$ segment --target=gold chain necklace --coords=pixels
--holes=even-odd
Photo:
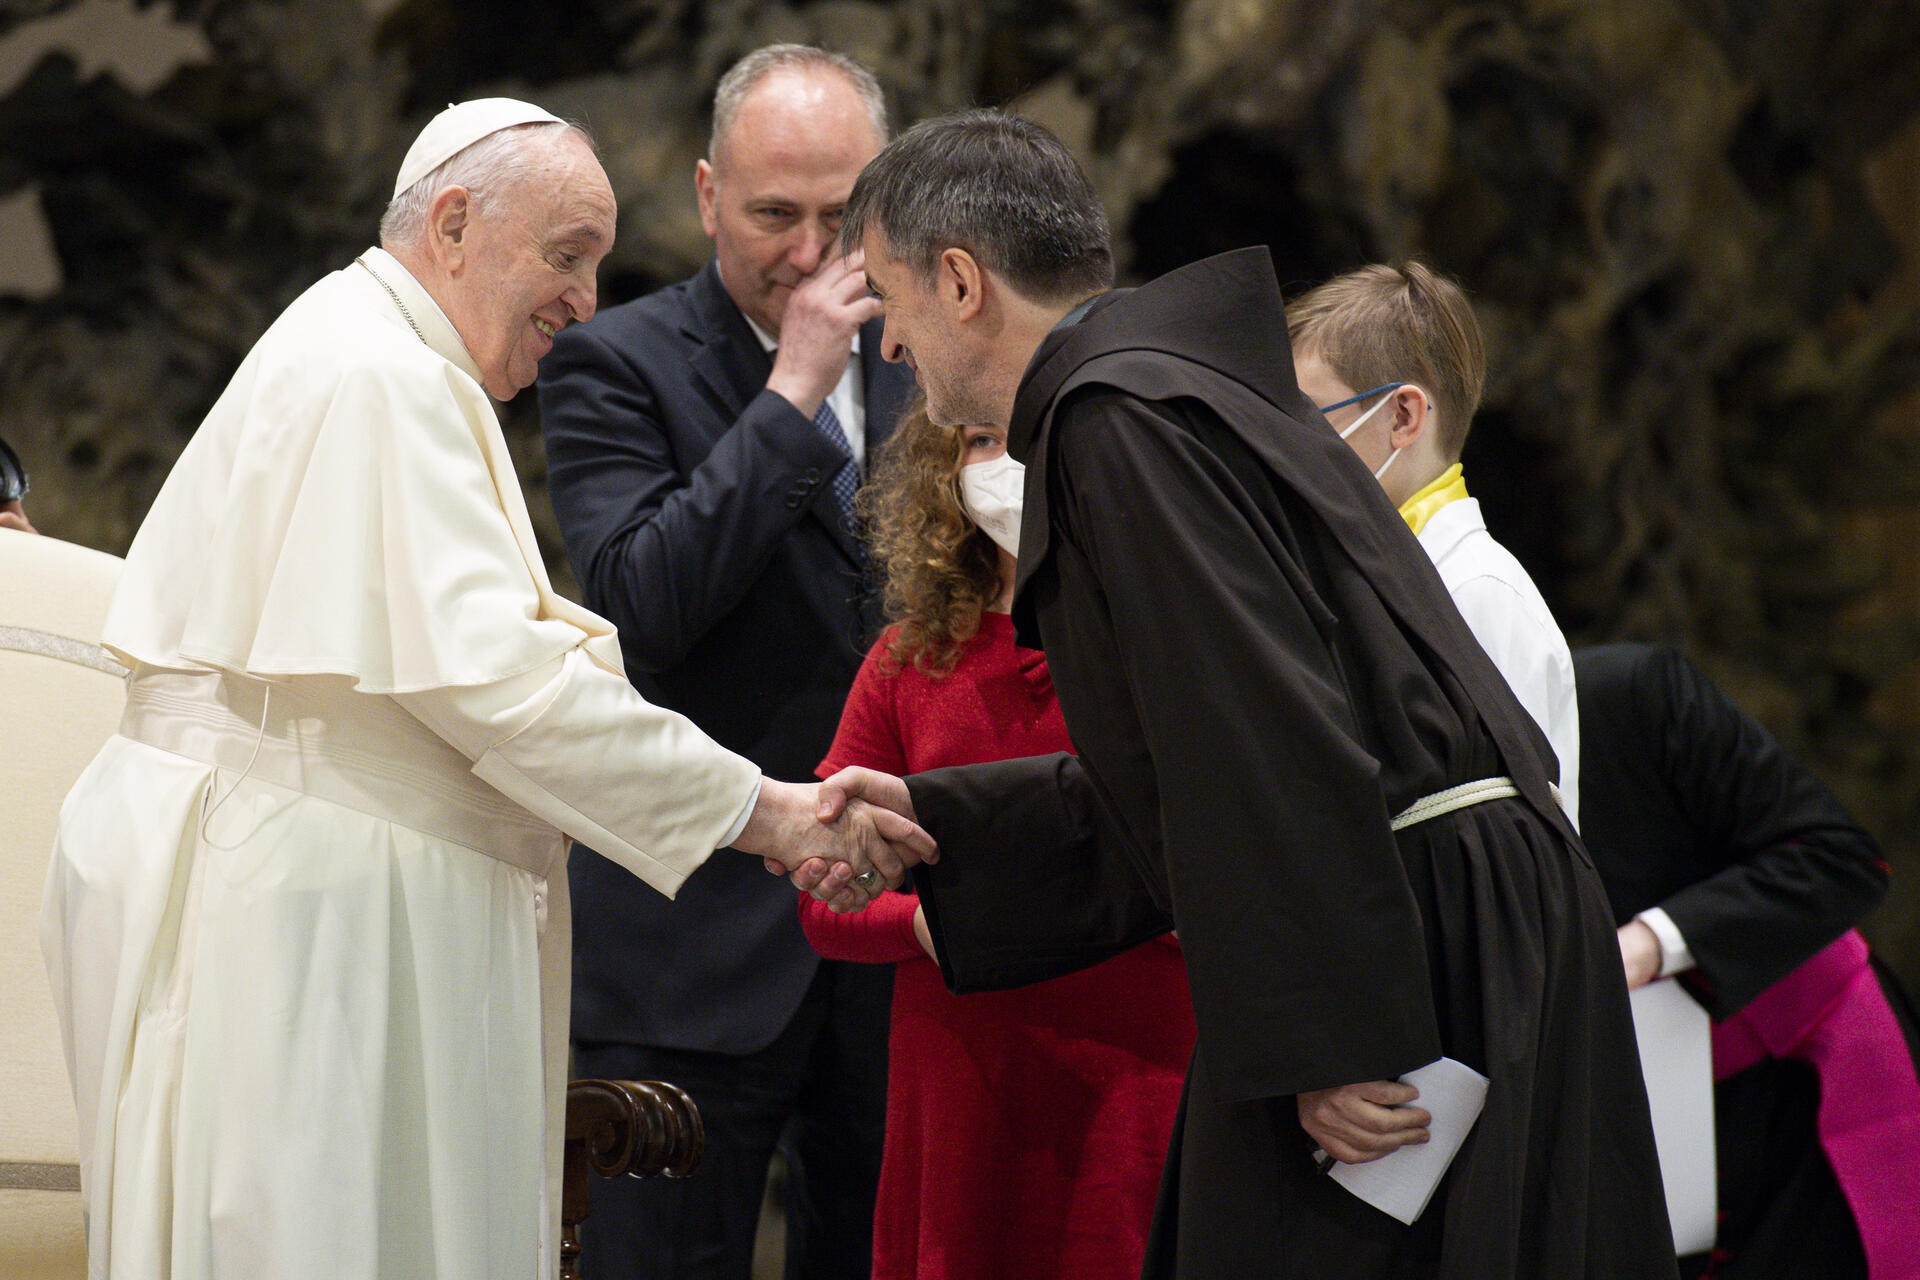
[[[356,257],[355,262],[366,270],[385,291],[392,300],[410,327],[423,344],[429,345],[423,333],[406,305],[400,296],[387,281],[382,278],[363,257]]]

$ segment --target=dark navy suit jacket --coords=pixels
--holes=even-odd
[[[764,388],[773,364],[710,264],[694,277],[565,329],[541,364],[538,388],[553,506],[587,605],[617,625],[629,676],[647,699],[682,712],[720,743],[756,762],[771,778],[808,781],[830,745],[848,688],[880,621],[866,564],[827,483],[843,457],[788,400]],[[789,1022],[819,963],[799,928],[792,886],[742,854],[717,854],[669,901],[599,855],[577,846],[570,862],[575,919],[574,1038],[739,1054],[765,1047]],[[882,361],[877,319],[861,333],[867,456],[889,435],[912,387],[910,371]]]

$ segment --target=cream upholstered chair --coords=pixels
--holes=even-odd
[[[0,528],[0,1275],[12,1280],[47,1280],[85,1275],[84,1239],[80,1213],[77,1125],[65,1057],[40,946],[38,919],[59,805],[75,779],[118,724],[124,699],[124,673],[96,643],[121,564],[117,558],[50,538]]]

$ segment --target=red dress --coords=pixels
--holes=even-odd
[[[1151,1213],[1195,1032],[1182,955],[1170,936],[1135,948],[1090,969],[1016,990],[953,997],[913,936],[914,896],[890,891],[861,913],[838,916],[808,897],[800,898],[801,921],[813,946],[826,958],[896,963],[886,1134],[875,1221],[873,1280],[1112,1280],[1139,1275]],[[881,664],[889,634],[871,651],[854,684],[821,776],[851,764],[897,774],[1072,749],[1041,653],[1015,647],[1009,615],[987,613],[950,675],[935,679],[911,667],[886,675]],[[1045,910],[1044,903],[1010,903],[1009,910]]]

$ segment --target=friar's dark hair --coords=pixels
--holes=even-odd
[[[870,227],[878,231],[888,251],[926,281],[932,278],[939,255],[949,247],[963,248],[1023,295],[1038,302],[1080,301],[1112,287],[1113,267],[1109,222],[1087,176],[1066,146],[1045,127],[1002,111],[979,108],[921,122],[889,143],[860,174],[843,215],[840,244],[850,251]]]

